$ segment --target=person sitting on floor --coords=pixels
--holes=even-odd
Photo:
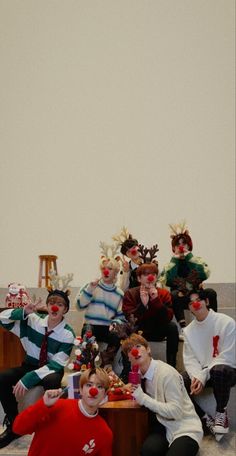
[[[64,315],[69,309],[69,305],[68,290],[66,291],[56,289],[49,292],[46,302],[48,311],[48,316],[42,316],[37,313],[37,303],[33,303],[29,302],[24,308],[8,309],[0,313],[0,323],[2,327],[10,331],[18,336],[26,353],[25,359],[21,366],[8,369],[0,373],[0,400],[3,408],[6,415],[4,421],[6,428],[0,436],[0,448],[7,446],[10,442],[19,437],[12,429],[12,424],[18,413],[18,404],[16,398],[23,397],[28,390],[37,385],[42,385],[44,389],[59,388],[64,374],[64,368],[68,362],[73,347],[75,335],[73,329],[65,322]]]
[[[127,390],[131,392],[136,401],[141,405],[149,409],[149,434],[143,444],[141,451],[141,456],[151,456],[155,455],[168,456],[195,456],[198,452],[203,433],[201,423],[194,409],[194,407],[185,389],[182,376],[172,367],[161,361],[152,359],[150,347],[146,339],[139,335],[134,334],[123,342],[122,349],[129,358],[131,365],[139,368],[141,375],[141,383],[126,385]]]
[[[210,274],[210,271],[208,266],[202,258],[194,256],[192,252],[193,246],[192,240],[186,227],[185,222],[179,224],[170,226],[172,232],[171,237],[172,250],[174,254],[168,264],[164,268],[160,276],[160,283],[164,286],[170,287],[173,307],[175,317],[180,327],[180,339],[183,340],[183,332],[182,330],[186,325],[184,310],[188,308],[188,294],[191,289],[202,286],[202,282],[208,278]],[[205,288],[210,305],[213,310],[217,311],[217,296],[216,291],[210,288]]]
[[[161,341],[167,338],[166,349],[166,357],[167,363],[175,367],[179,341],[177,324],[172,321],[173,315],[171,296],[168,290],[156,286],[158,274],[158,266],[154,259],[155,254],[157,247],[155,246],[150,249],[145,250],[144,264],[140,265],[137,270],[137,275],[140,286],[127,290],[124,295],[123,304],[123,311],[128,321],[132,315],[135,319],[136,331],[142,331],[143,336],[149,341]],[[148,258],[147,253],[151,251],[152,258]],[[142,245],[140,250],[143,252]]]
[[[224,314],[215,312],[209,308],[209,302],[206,290],[201,289],[199,290],[192,290],[189,296],[189,309],[195,318],[184,330],[183,362],[186,370],[183,374],[186,387],[195,405],[198,414],[203,422],[204,429],[208,428],[209,431],[214,434],[226,434],[229,430],[229,426],[227,414],[227,405],[229,400],[231,387],[236,384],[235,338],[236,332],[236,328],[235,321],[230,317]],[[194,400],[195,396],[199,395],[205,387],[212,387],[214,396],[216,401],[216,412],[215,417],[208,416]]]
[[[46,391],[42,399],[19,414],[16,418],[13,425],[13,430],[17,435],[22,435],[35,433],[28,454],[30,456],[51,456],[55,455],[66,456],[91,454],[95,456],[112,456],[112,432],[103,418],[98,415],[98,406],[104,400],[106,392],[109,386],[109,376],[103,369],[97,368],[84,371],[81,375],[80,382],[80,399],[60,399],[62,392],[62,388],[58,389]]]

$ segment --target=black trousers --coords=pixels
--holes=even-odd
[[[155,342],[162,341],[166,338],[166,360],[169,365],[176,366],[176,358],[178,350],[179,339],[178,328],[175,322],[171,321],[168,323],[154,327],[150,323],[150,328],[146,329],[140,327],[143,331],[143,337],[147,340],[151,342]]]
[[[159,423],[153,413],[151,411],[151,421],[150,432],[143,445],[141,451],[141,456],[195,456],[199,449],[198,442],[188,436],[182,436],[174,440],[170,446],[166,438],[166,434],[165,427]]]
[[[205,387],[207,388],[211,387],[216,401],[216,410],[219,412],[223,412],[227,405],[229,400],[230,394],[230,390],[236,383],[236,369],[226,365],[215,365],[210,371],[210,379],[206,383]],[[188,393],[194,405],[196,412],[201,419],[205,414],[201,407],[196,403],[194,399],[194,395],[190,395],[191,380],[186,371],[182,373],[184,381],[185,386]]]
[[[172,304],[175,317],[177,321],[178,322],[182,320],[185,320],[184,310],[188,309],[189,298],[185,296],[178,296],[179,292],[178,290],[172,290],[171,292],[172,300]],[[208,288],[207,288],[203,290],[206,294],[209,301],[209,308],[213,309],[216,313],[218,308],[217,301],[217,294],[214,289]]]
[[[24,362],[21,366],[8,369],[0,373],[0,401],[5,413],[11,423],[18,414],[18,403],[13,392],[13,386],[28,372],[35,370],[36,367],[25,363]],[[47,375],[44,379],[40,381],[37,385],[43,386],[44,390],[60,388],[62,378],[64,374],[64,370],[60,372],[54,373]]]

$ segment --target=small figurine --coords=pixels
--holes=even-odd
[[[13,282],[8,285],[8,293],[7,293],[5,301],[6,307],[11,308],[21,308],[30,303],[31,299],[27,291],[25,286],[19,283]]]

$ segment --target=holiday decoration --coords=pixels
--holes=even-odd
[[[108,401],[128,400],[132,400],[132,396],[130,392],[129,392],[125,389],[125,385],[119,377],[111,370],[108,373],[110,381],[110,386],[108,392]]]
[[[16,308],[23,307],[31,302],[31,299],[27,291],[25,286],[19,283],[13,282],[8,285],[8,293],[7,293],[5,301],[6,307],[11,308]]]
[[[91,327],[87,324],[87,328],[83,336],[84,337],[79,336],[75,338],[74,344],[76,348],[74,353],[76,357],[74,361],[73,361],[68,365],[68,369],[76,371],[83,371],[89,368],[99,367],[100,363],[99,349],[95,337],[92,333]]]

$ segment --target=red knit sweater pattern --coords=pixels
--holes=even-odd
[[[98,415],[90,418],[83,415],[78,406],[78,401],[74,399],[60,399],[51,407],[46,406],[41,398],[38,402],[26,409],[17,416],[14,422],[13,429],[15,433],[22,435],[35,433],[29,451],[28,456],[84,456],[88,455],[95,456],[112,456],[112,432],[103,418]]]

